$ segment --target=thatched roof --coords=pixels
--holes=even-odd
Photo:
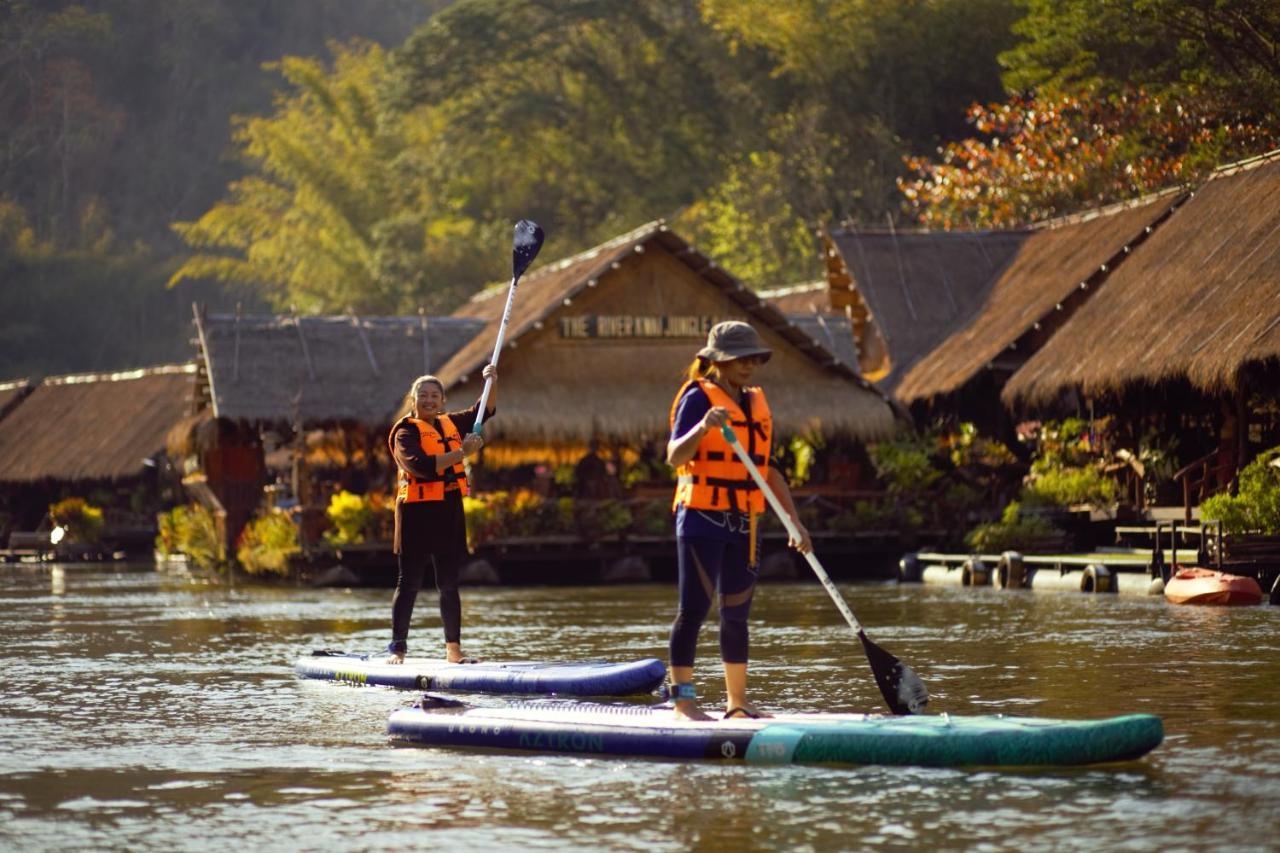
[[[828,293],[828,282],[824,279],[816,281],[772,289],[756,291],[759,297],[786,315],[831,313],[831,305]]]
[[[486,325],[479,320],[453,317],[391,317],[236,315],[197,316],[199,343],[208,374],[212,407],[216,417],[254,422],[311,425],[344,422],[381,426],[391,423],[414,378],[435,371]]]
[[[1135,249],[1184,196],[1178,191],[1037,225],[1019,246],[1013,258],[1000,270],[971,311],[957,320],[942,341],[907,370],[895,389],[900,400],[907,402],[953,392],[982,370],[991,367],[1007,369],[1002,362],[1011,360],[1015,368],[1049,332],[1089,297],[1091,291]]]
[[[855,288],[888,352],[888,373],[876,384],[892,392],[911,367],[944,338],[958,318],[969,315],[982,303],[994,281],[1029,235],[1027,231],[920,232],[868,230],[849,227],[832,231],[826,236],[838,257],[828,259],[828,266],[848,271],[848,287]],[[836,291],[830,295],[834,307],[839,307]]]
[[[499,413],[491,433],[524,443],[611,437],[623,440],[654,437],[665,433],[669,406],[682,374],[703,341],[660,337],[566,342],[555,335],[561,318],[598,310],[600,314],[693,315],[749,320],[775,351],[774,359],[759,374],[783,431],[821,430],[870,437],[890,432],[894,418],[886,400],[816,337],[802,329],[666,227],[658,220],[578,255],[536,269],[519,283],[502,359]],[[481,389],[480,370],[490,359],[508,289],[499,286],[478,294],[457,315],[486,319],[489,326],[455,355],[439,372],[455,404],[462,405]]]
[[[191,363],[108,374],[87,374],[47,378],[0,423],[0,482],[121,480],[135,476],[144,471],[145,461],[163,451],[166,432],[190,411],[196,368]]]
[[[1280,160],[1274,155],[1218,172],[1174,212],[1010,380],[1002,393],[1006,401],[1045,402],[1067,387],[1078,387],[1088,394],[1119,390],[1128,385],[1184,378],[1206,392],[1234,386],[1237,371],[1247,363],[1280,357],[1280,180]]]
[[[855,341],[853,325],[848,314],[834,312],[830,306],[828,282],[823,280],[780,288],[756,291],[757,296],[783,313],[793,325],[798,327],[851,368],[859,372],[858,348]]]
[[[0,383],[0,419],[4,418],[34,387],[29,379],[20,379],[11,381]]]

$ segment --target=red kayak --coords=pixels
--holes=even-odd
[[[1263,600],[1263,593],[1257,581],[1250,577],[1235,575],[1204,568],[1181,568],[1165,584],[1164,594],[1171,603],[1182,604],[1237,605],[1257,605]]]

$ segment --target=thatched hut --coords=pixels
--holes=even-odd
[[[1007,405],[1047,408],[1066,393],[1112,400],[1112,405],[1165,413],[1167,431],[1216,423],[1217,449],[1200,461],[1202,481],[1213,467],[1219,488],[1257,449],[1280,443],[1280,416],[1276,415],[1280,384],[1280,205],[1280,152],[1219,170],[1109,276],[1102,287],[1010,378],[1002,394]]]
[[[775,353],[758,378],[768,391],[778,428],[783,434],[820,433],[869,438],[889,433],[895,417],[885,399],[834,353],[657,220],[578,255],[535,269],[520,284],[501,362],[500,415],[486,431],[496,442],[585,446],[592,439],[619,442],[650,441],[667,433],[669,408],[683,373],[714,323],[728,318],[751,321]],[[478,294],[454,316],[485,320],[485,329],[457,352],[439,371],[455,402],[476,398],[482,386],[480,370],[490,360],[507,290],[499,286]]]
[[[906,404],[935,409],[943,401],[963,419],[983,422],[1001,411],[997,397],[1007,378],[1059,328],[1165,219],[1186,194],[1176,191],[1039,224],[1030,228],[1010,259],[993,275],[967,313],[957,317],[940,340],[903,373],[895,388],[898,398]]]
[[[1122,391],[1127,386],[1185,378],[1194,387],[1209,394],[1238,389],[1242,368],[1280,357],[1280,204],[1280,159],[1275,156],[1219,171],[1184,203],[1069,321],[1010,380],[1003,395],[1009,403],[1045,403],[1065,388],[1076,388],[1087,394]]]
[[[304,540],[312,541],[323,526],[328,490],[342,484],[361,492],[391,485],[392,475],[383,445],[390,425],[400,416],[410,383],[416,376],[433,371],[485,326],[481,321],[449,317],[388,317],[206,314],[196,309],[195,320],[199,349],[200,393],[207,404],[207,420],[188,423],[184,434],[170,437],[198,458],[198,471],[187,476],[186,486],[221,513],[225,512],[228,547],[264,500],[263,487],[271,476],[266,455],[278,448],[279,465],[286,467],[291,496],[302,504]],[[338,458],[347,483],[317,483],[310,460]]]
[[[49,377],[33,388],[0,421],[0,481],[16,526],[31,530],[43,516],[50,502],[71,495],[109,502],[116,518],[121,518],[141,503],[148,506],[134,522],[146,524],[158,496],[158,474],[166,465],[164,454],[166,433],[192,411],[196,369],[192,363],[105,374],[85,374]]]
[[[823,235],[832,309],[850,316],[858,343],[863,373],[885,391],[895,392],[909,370],[943,340],[958,320],[971,314],[985,300],[1001,271],[1008,265],[1030,233],[1024,230],[947,232],[883,230],[844,227]]]
[[[196,319],[201,359],[210,404],[214,417],[253,424],[308,427],[347,424],[384,428],[395,420],[410,383],[417,376],[439,368],[486,325],[481,321],[458,317],[385,317],[266,315],[203,315],[197,312]]]

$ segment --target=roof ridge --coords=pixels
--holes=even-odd
[[[631,242],[635,242],[664,229],[666,220],[659,218],[648,222],[632,230],[603,242],[569,257],[563,258],[541,267],[523,278],[524,283],[535,281],[545,275],[565,269],[575,264],[592,258]],[[494,282],[472,296],[468,302],[482,302],[499,295],[505,295],[507,282]]]
[[[59,375],[43,378],[42,385],[64,385],[111,381],[129,381],[159,375],[194,374],[198,371],[195,361],[178,364],[173,364],[120,371]]]

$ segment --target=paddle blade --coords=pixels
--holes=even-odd
[[[858,634],[870,663],[875,680],[891,711],[899,716],[920,713],[928,703],[928,692],[923,682],[910,667],[870,640],[862,630]]]
[[[521,220],[515,224],[513,246],[513,279],[518,279],[524,272],[536,257],[543,243],[544,233],[540,226],[529,220]]]

